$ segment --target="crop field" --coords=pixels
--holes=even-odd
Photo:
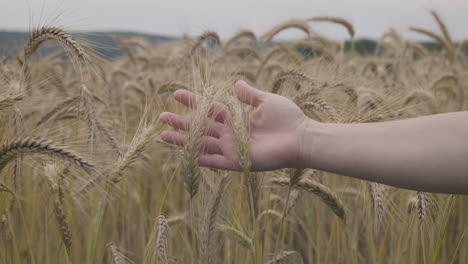
[[[436,12],[432,12],[435,27],[426,29],[408,24],[409,30],[437,44],[441,48],[432,49],[404,37],[393,29],[383,30],[374,54],[360,55],[356,50],[353,25],[341,18],[324,16],[286,21],[258,34],[246,29],[226,40],[221,40],[216,32],[208,31],[196,37],[185,36],[179,39],[153,45],[142,39],[115,38],[126,55],[118,58],[104,58],[93,51],[93,45],[58,27],[46,26],[32,29],[28,40],[15,56],[0,57],[0,264],[29,263],[256,263],[468,263],[468,196],[411,191],[311,169],[285,169],[263,172],[250,172],[248,129],[241,116],[252,109],[238,101],[232,90],[233,85],[239,78],[260,89],[287,97],[297,104],[307,116],[322,122],[379,122],[447,112],[468,110],[468,58],[465,52],[468,42],[454,42],[447,27]],[[242,172],[226,171],[197,166],[206,123],[213,103],[221,103],[227,106],[235,133]],[[190,116],[193,121],[187,133],[187,144],[179,147],[160,140],[160,133],[170,127],[158,120],[160,113],[169,111]],[[347,41],[336,41],[312,30],[326,22],[343,28],[349,36]],[[189,90],[198,95],[199,102],[190,109],[174,100],[173,92],[179,89]],[[278,35],[292,29],[304,35],[289,41],[276,41]],[[37,50],[45,41],[58,47],[54,52],[42,54]]]

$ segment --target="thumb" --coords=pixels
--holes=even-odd
[[[262,91],[255,88],[254,88],[245,82],[246,81],[238,80],[234,86],[234,91],[239,100],[244,103],[250,105],[257,107],[259,105],[263,102],[268,93]]]

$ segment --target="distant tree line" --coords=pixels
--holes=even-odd
[[[101,32],[99,33],[94,33],[78,34],[79,36],[90,44],[97,53],[105,58],[111,58],[120,56],[124,54],[124,52],[119,46],[114,37],[127,38],[141,38],[146,40],[151,43],[162,42],[175,39],[175,38],[163,36],[128,32]],[[18,50],[22,48],[28,37],[28,34],[23,32],[12,32],[0,31],[0,56],[6,56],[11,57],[16,56]],[[377,47],[377,41],[370,39],[358,39],[354,41],[354,50],[359,54],[363,56],[374,55]],[[307,57],[321,56],[320,51],[312,50],[306,47],[299,47],[296,49]],[[419,42],[429,51],[439,51],[441,48],[439,44],[434,42]],[[56,49],[57,47],[53,45],[45,45],[40,49],[39,53],[46,54]],[[353,46],[351,41],[345,41],[345,52],[349,52]],[[465,42],[463,47],[461,47],[464,54],[468,56],[468,42]]]

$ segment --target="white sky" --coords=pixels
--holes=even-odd
[[[376,38],[382,35],[391,26],[413,39],[419,36],[406,30],[410,25],[438,31],[437,26],[428,12],[432,9],[437,10],[446,23],[454,39],[459,40],[468,38],[468,0],[341,0],[285,0],[281,1],[271,0],[185,0],[171,0],[167,1],[153,0],[14,0],[2,0],[0,12],[0,30],[27,30],[33,25],[41,25],[59,15],[60,17],[54,25],[65,25],[68,30],[123,30],[179,36],[184,33],[196,35],[206,30],[214,30],[225,39],[242,28],[252,29],[256,34],[261,34],[271,27],[282,21],[293,18],[307,18],[318,15],[339,16],[349,20],[353,23],[358,37],[369,37]],[[333,38],[343,38],[347,36],[345,30],[337,26],[321,23],[310,24],[314,30]],[[282,32],[280,38],[301,37],[300,32]]]

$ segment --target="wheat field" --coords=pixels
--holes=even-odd
[[[468,56],[462,51],[468,41],[454,43],[448,29],[436,12],[431,12],[435,22],[434,30],[412,27],[408,29],[437,42],[441,49],[431,50],[418,43],[404,39],[400,32],[390,29],[384,32],[373,55],[361,56],[354,50],[355,27],[343,18],[323,16],[285,21],[258,35],[247,29],[222,42],[216,32],[208,31],[195,38],[187,36],[174,41],[153,45],[142,39],[117,39],[126,56],[106,60],[94,52],[92,46],[58,27],[46,26],[34,29],[16,57],[3,57],[0,64],[0,263],[257,263],[468,263],[468,200],[466,196],[435,194],[405,190],[310,169],[287,169],[265,172],[233,172],[199,167],[197,163],[204,122],[212,102],[228,104],[240,139],[245,136],[241,113],[250,110],[236,100],[232,90],[233,83],[240,78],[260,89],[290,98],[310,117],[321,122],[379,122],[447,112],[468,110]],[[159,139],[160,133],[168,127],[157,120],[163,110],[189,115],[195,120],[189,132],[189,143],[182,147],[167,144]],[[312,28],[322,23],[333,23],[344,28],[349,35],[351,46],[316,33]],[[189,110],[175,101],[172,94],[176,89],[186,89],[198,94],[202,103]],[[299,30],[304,37],[286,42],[275,41],[276,36],[286,30]],[[60,47],[56,52],[40,56],[36,51],[45,41],[54,42]],[[249,164],[248,143],[237,148],[241,162]]]

